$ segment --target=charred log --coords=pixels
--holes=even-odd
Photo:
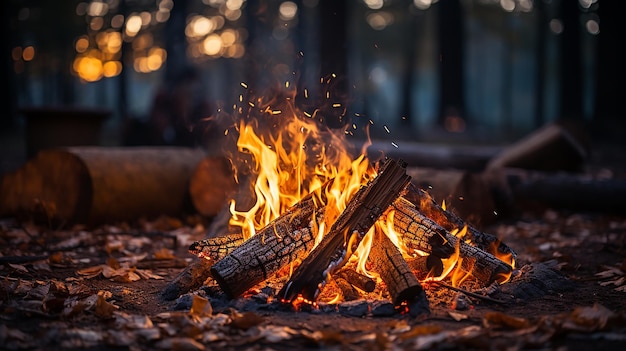
[[[467,244],[464,240],[460,240],[448,231],[423,215],[416,205],[401,197],[392,206],[394,210],[394,230],[400,235],[401,239],[409,248],[424,251],[436,257],[445,258],[450,256],[457,246],[463,270],[472,275],[481,282],[488,284],[512,271],[512,267],[488,252],[477,247]]]
[[[375,280],[352,269],[345,268],[340,270],[336,273],[336,276],[341,277],[352,285],[356,287],[365,292],[371,292],[375,290],[376,284]]]
[[[423,297],[421,284],[403,257],[401,252],[383,232],[377,230],[375,234],[374,243],[371,249],[368,261],[372,266],[372,270],[378,273],[385,284],[390,295],[391,299],[395,306],[399,306],[404,302],[410,302],[416,299]]]
[[[467,237],[473,245],[486,252],[490,252],[497,248],[498,253],[511,254],[515,259],[516,255],[514,250],[502,242],[495,236],[481,231],[472,226],[452,212],[445,210],[438,204],[434,200],[428,193],[423,190],[409,185],[409,190],[404,198],[414,205],[417,210],[423,215],[427,217],[448,231],[459,230],[467,226]]]
[[[312,193],[269,224],[217,262],[210,269],[211,275],[217,282],[226,295],[231,298],[237,297],[253,286],[267,279],[284,266],[301,258],[312,249],[315,243],[316,232],[313,227],[314,217],[319,204],[323,203]],[[206,253],[209,259],[215,250],[208,246],[201,246],[212,242],[204,240],[193,244],[190,248],[193,252]]]

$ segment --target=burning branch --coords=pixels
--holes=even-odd
[[[317,247],[307,256],[291,278],[283,287],[279,293],[279,297],[284,301],[292,303],[299,297],[313,303],[330,275],[343,266],[368,230],[378,219],[382,213],[400,194],[410,182],[410,177],[405,174],[406,165],[403,161],[398,162],[388,159],[382,167],[382,171],[366,186],[361,188],[349,202],[346,208],[341,214]]]
[[[211,274],[216,280],[224,292],[231,298],[237,297],[253,286],[267,279],[284,266],[299,259],[312,249],[315,243],[316,231],[312,228],[314,215],[323,202],[311,193],[283,214],[221,259],[211,267]],[[211,246],[204,246],[200,243],[191,245],[195,251],[208,258],[212,258],[215,252],[220,252]],[[321,191],[322,196],[325,191]]]
[[[480,231],[468,224],[452,212],[444,210],[441,206],[437,204],[431,196],[426,192],[414,186],[410,186],[408,192],[404,197],[413,204],[417,211],[423,214],[448,231],[459,230],[464,227],[467,227],[468,238],[474,246],[484,251],[488,252],[490,248],[496,246],[499,253],[512,255],[513,260],[516,254],[510,247],[499,241],[497,237]]]
[[[461,269],[487,285],[496,279],[500,279],[512,272],[512,267],[486,251],[471,245],[453,235],[447,230],[424,215],[417,206],[402,196],[393,203],[394,229],[400,236],[402,241],[408,248],[424,251],[436,257],[447,258],[454,252],[455,247],[459,246],[459,256],[461,263]],[[442,217],[444,211],[437,212]]]

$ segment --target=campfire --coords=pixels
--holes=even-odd
[[[205,272],[230,299],[237,298],[264,281],[276,280],[281,288],[272,298],[298,308],[303,304],[316,307],[319,302],[330,303],[365,298],[376,291],[379,297],[388,298],[397,309],[428,305],[424,291],[425,286],[459,288],[463,283],[481,287],[506,283],[514,272],[516,252],[492,235],[478,230],[431,197],[427,191],[420,189],[406,173],[407,163],[386,157],[370,161],[366,151],[370,143],[366,141],[358,153],[348,139],[356,124],[340,130],[327,128],[319,110],[307,111],[296,107],[295,93],[269,99],[259,98],[246,102],[242,94],[232,124],[224,131],[234,142],[229,158],[238,187],[228,204],[227,225],[217,226],[228,230],[191,244],[189,251],[204,260]]]

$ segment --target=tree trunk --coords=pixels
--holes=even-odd
[[[463,46],[464,40],[463,35],[464,31],[463,22],[462,3],[458,0],[441,0],[438,4],[438,33],[439,55],[440,62],[439,71],[440,84],[439,123],[443,126],[447,117],[457,117],[464,118],[464,76],[463,72],[464,52]]]

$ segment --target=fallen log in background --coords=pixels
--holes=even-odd
[[[278,295],[282,301],[292,303],[300,297],[309,302],[315,302],[322,286],[330,276],[344,265],[346,261],[369,229],[406,187],[410,183],[410,178],[405,172],[406,164],[402,161],[388,159],[382,166],[379,174],[355,194],[322,240],[303,261],[286,284],[282,288]]]
[[[509,207],[513,211],[528,210],[541,211],[547,209],[564,209],[580,211],[620,214],[626,213],[626,207],[621,204],[626,196],[626,179],[622,178],[603,177],[593,176],[589,174],[576,174],[560,172],[553,173],[516,169],[499,169],[485,173],[485,178],[489,180],[496,199],[503,205],[499,207]]]
[[[238,189],[230,163],[226,157],[218,156],[207,156],[200,160],[192,174],[189,183],[189,192],[193,206],[199,213],[205,216],[212,217],[216,216],[223,208],[229,198],[233,197]]]
[[[392,301],[395,306],[398,306],[404,302],[412,301],[421,298],[425,298],[425,295],[421,294],[423,290],[421,284],[396,246],[382,231],[376,230],[368,261],[371,265],[371,269],[379,274],[381,278],[386,285]]]
[[[204,150],[181,147],[71,147],[39,151],[38,155],[16,171],[3,175],[0,191],[0,215],[7,216],[27,217],[47,223],[54,222],[72,222],[90,224],[163,215],[177,215],[193,211],[188,192],[189,180],[196,166],[205,155]]]
[[[579,126],[551,123],[539,129],[510,145],[491,158],[486,167],[487,171],[504,168],[517,168],[538,170],[550,172],[560,171],[579,172],[583,170],[585,161],[589,156],[588,143]]]
[[[469,223],[477,226],[481,226],[493,223],[498,217],[493,213],[496,206],[490,186],[480,172],[473,172],[462,170],[445,169],[445,170],[428,168],[408,167],[407,174],[412,177],[412,184],[427,192],[436,202],[442,204],[445,200],[446,208],[452,211]]]

